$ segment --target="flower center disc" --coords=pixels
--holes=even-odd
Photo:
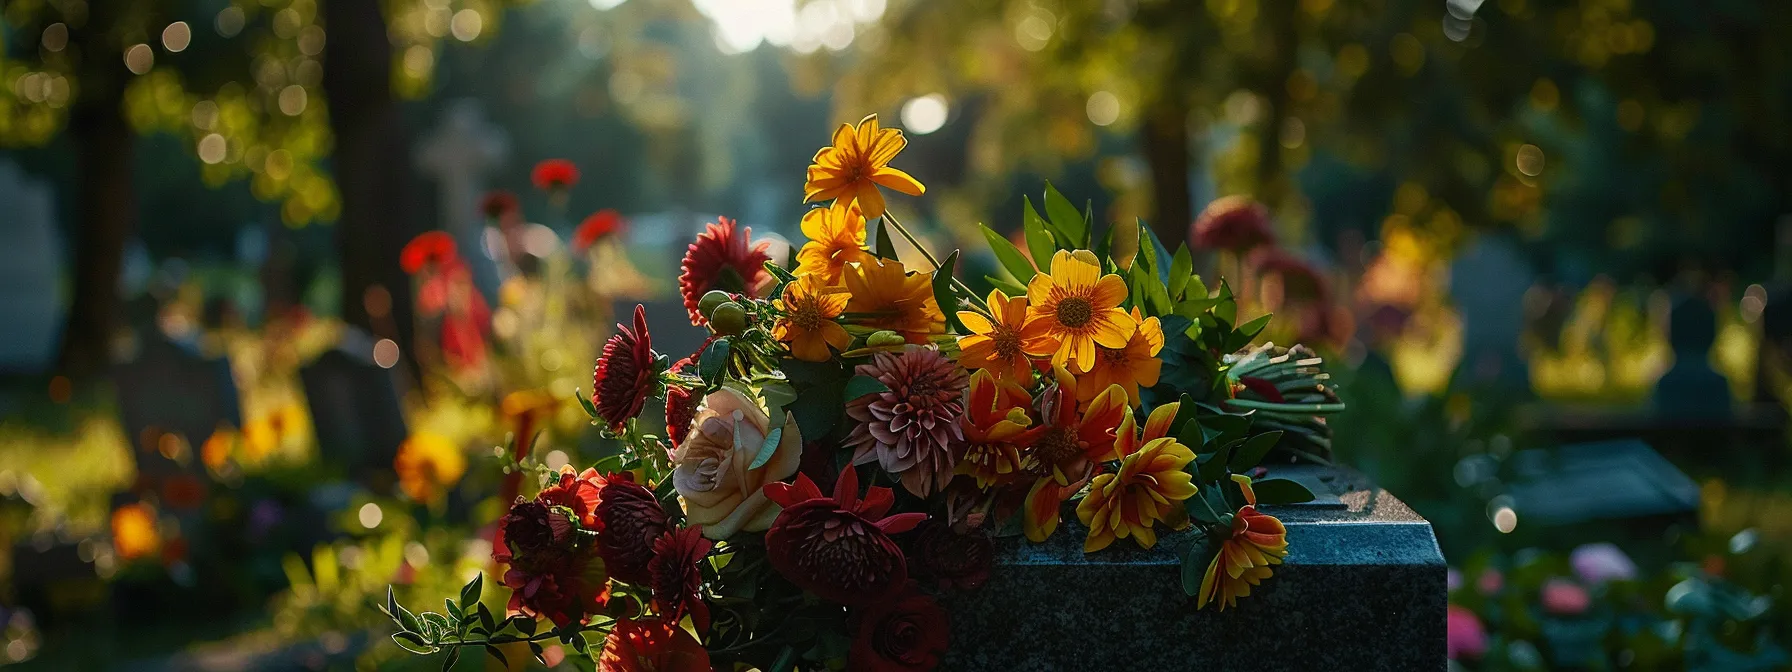
[[[1076,436],[1069,428],[1052,428],[1038,439],[1033,447],[1039,459],[1038,469],[1048,474],[1052,467],[1067,462],[1081,453]]]
[[[1074,297],[1061,300],[1057,307],[1056,316],[1059,323],[1066,327],[1077,328],[1083,327],[1090,322],[1093,316],[1093,307],[1087,299],[1079,297]]]

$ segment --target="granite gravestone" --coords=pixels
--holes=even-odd
[[[952,645],[940,669],[962,670],[1254,669],[1439,670],[1445,665],[1446,566],[1430,524],[1384,490],[1371,486],[1360,474],[1337,468],[1290,465],[1273,468],[1272,475],[1304,481],[1318,496],[1314,503],[1264,508],[1287,525],[1290,553],[1273,577],[1223,614],[1210,605],[1200,611],[1181,588],[1180,558],[1197,537],[1191,533],[1164,534],[1154,549],[1141,550],[1126,541],[1092,555],[1081,551],[1086,529],[1072,520],[1043,544],[1030,544],[1023,538],[998,539],[996,568],[981,589],[947,595]]]
[[[134,358],[114,366],[119,410],[124,428],[133,444],[140,487],[161,488],[162,481],[178,476],[204,474],[195,449],[221,426],[242,427],[242,421],[236,385],[228,361],[222,358],[209,359],[201,356],[187,346],[170,341],[154,330],[140,337],[140,347]]]
[[[1599,525],[1609,531],[1630,530],[1644,537],[1658,537],[1661,531],[1675,525],[1696,526],[1700,492],[1696,484],[1646,444],[1637,440],[1619,440],[1563,446],[1551,452],[1528,450],[1513,457],[1517,481],[1509,492],[1519,524],[1564,527]]]
[[[1462,363],[1471,381],[1505,390],[1529,390],[1528,369],[1517,348],[1525,324],[1521,318],[1524,295],[1533,284],[1534,273],[1513,242],[1503,237],[1481,236],[1452,262],[1450,270],[1451,295],[1460,312],[1463,325]]]
[[[372,340],[358,331],[347,331],[338,346],[301,368],[300,375],[311,416],[320,459],[359,481],[390,481],[380,475],[390,471],[399,446],[408,436],[398,385],[392,370],[381,367],[371,359]]]
[[[8,161],[0,161],[0,207],[6,211],[0,218],[0,267],[0,324],[8,325],[0,333],[0,371],[35,372],[47,368],[54,358],[61,319],[60,282],[62,255],[55,222],[52,191],[46,183],[28,178],[19,167]]]

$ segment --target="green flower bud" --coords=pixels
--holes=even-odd
[[[887,330],[883,330],[872,333],[867,339],[866,343],[868,347],[882,347],[899,346],[906,343],[906,339],[900,334],[894,331]]]
[[[746,311],[739,303],[728,301],[722,303],[714,308],[710,315],[710,327],[713,332],[720,335],[736,335],[745,330],[748,320]]]
[[[731,301],[732,297],[726,292],[721,290],[711,290],[703,295],[699,301],[698,310],[698,314],[709,317],[716,308],[724,303]]]

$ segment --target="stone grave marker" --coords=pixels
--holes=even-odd
[[[1561,446],[1553,451],[1527,450],[1513,457],[1517,480],[1509,489],[1518,524],[1570,528],[1598,525],[1608,532],[1633,532],[1644,537],[1655,537],[1672,525],[1696,526],[1700,492],[1698,485],[1641,440],[1627,439]]]
[[[134,448],[140,487],[161,488],[162,481],[183,475],[201,475],[205,472],[195,451],[221,424],[240,429],[242,422],[237,388],[227,359],[202,357],[189,346],[175,343],[153,331],[139,336],[140,345],[134,358],[115,365],[113,372],[122,424]]]
[[[358,330],[348,330],[338,345],[301,368],[300,376],[311,415],[320,458],[352,479],[365,483],[390,485],[393,461],[399,446],[408,435],[398,383],[392,370],[381,367],[372,360],[373,340]]]
[[[1513,242],[1503,237],[1481,236],[1453,261],[1450,270],[1450,290],[1463,322],[1462,366],[1466,368],[1470,380],[1508,390],[1529,390],[1528,369],[1518,350],[1523,325],[1523,296],[1534,282],[1534,273]]]
[[[1670,312],[1668,337],[1674,353],[1674,364],[1657,382],[1652,401],[1655,413],[1666,416],[1683,417],[1701,416],[1721,419],[1729,416],[1732,410],[1732,396],[1727,379],[1711,367],[1708,355],[1717,338],[1716,312],[1707,300],[1696,295],[1681,295],[1674,300]]]
[[[444,229],[455,238],[462,258],[471,265],[475,284],[489,300],[494,299],[499,278],[496,265],[484,248],[485,226],[478,202],[485,192],[485,176],[490,170],[503,164],[509,153],[509,142],[505,132],[487,121],[477,100],[462,99],[452,102],[436,128],[419,141],[415,159],[419,170],[436,178],[439,214]]]
[[[13,162],[0,160],[0,230],[0,286],[0,323],[8,326],[0,332],[0,372],[38,372],[50,367],[55,356],[63,314],[60,286],[63,255],[56,226],[53,190],[46,182],[30,178]]]
[[[1124,542],[1089,556],[1081,550],[1086,529],[1073,519],[1042,545],[1019,538],[997,539],[996,567],[983,587],[946,597],[953,643],[940,669],[971,670],[1245,669],[1438,670],[1445,666],[1446,566],[1430,524],[1392,496],[1349,469],[1285,464],[1271,469],[1272,475],[1300,480],[1313,487],[1319,499],[1307,504],[1264,508],[1287,525],[1290,554],[1272,577],[1227,612],[1194,609],[1195,599],[1182,592],[1180,559],[1197,534],[1163,533],[1155,549],[1143,550]]]

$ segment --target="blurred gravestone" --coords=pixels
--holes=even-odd
[[[419,169],[436,179],[440,218],[444,229],[454,237],[463,258],[471,264],[475,283],[489,300],[495,296],[498,279],[496,267],[484,247],[484,225],[478,204],[485,190],[485,175],[492,169],[503,164],[508,154],[508,140],[503,130],[488,123],[477,101],[463,98],[451,104],[438,126],[418,143],[416,161]]]
[[[1674,364],[1657,382],[1653,397],[1654,411],[1664,416],[1726,418],[1732,413],[1732,401],[1728,381],[1710,366],[1708,355],[1717,338],[1716,314],[1709,302],[1697,295],[1686,295],[1675,299],[1670,312],[1669,339],[1674,355]]]
[[[614,303],[615,322],[629,324],[635,303],[644,305],[655,350],[676,361],[694,353],[710,335],[706,329],[691,324],[677,285],[680,264],[688,246],[704,228],[705,218],[687,213],[655,213],[631,217],[627,231],[630,259],[649,280],[648,285],[655,291],[652,296],[641,301],[619,300]]]
[[[1671,525],[1697,525],[1699,486],[1641,440],[1618,440],[1562,446],[1551,452],[1527,450],[1514,457],[1517,481],[1509,491],[1519,524],[1555,527],[1598,526],[1603,530],[1631,529],[1643,536],[1657,536]]]
[[[53,206],[53,192],[47,183],[29,178],[12,162],[0,160],[0,253],[0,323],[7,327],[0,330],[0,371],[33,372],[47,368],[55,357],[56,342],[62,321],[59,285],[62,255],[59,245]]]
[[[182,475],[203,474],[203,468],[194,452],[221,425],[241,427],[242,423],[237,390],[228,361],[222,358],[208,359],[152,330],[144,336],[134,357],[113,367],[121,422],[133,446],[140,486],[160,488],[163,481]]]
[[[373,342],[359,330],[347,330],[337,347],[322,354],[317,359],[301,368],[300,375],[311,414],[319,455],[326,464],[338,468],[355,480],[380,487],[391,483],[389,475],[398,447],[408,437],[398,384],[391,369],[383,368],[372,360]]]
[[[1534,273],[1510,239],[1483,235],[1455,258],[1450,269],[1451,294],[1463,321],[1463,364],[1472,382],[1513,390],[1529,390],[1528,369],[1517,348],[1523,328],[1523,297],[1534,282]]]

